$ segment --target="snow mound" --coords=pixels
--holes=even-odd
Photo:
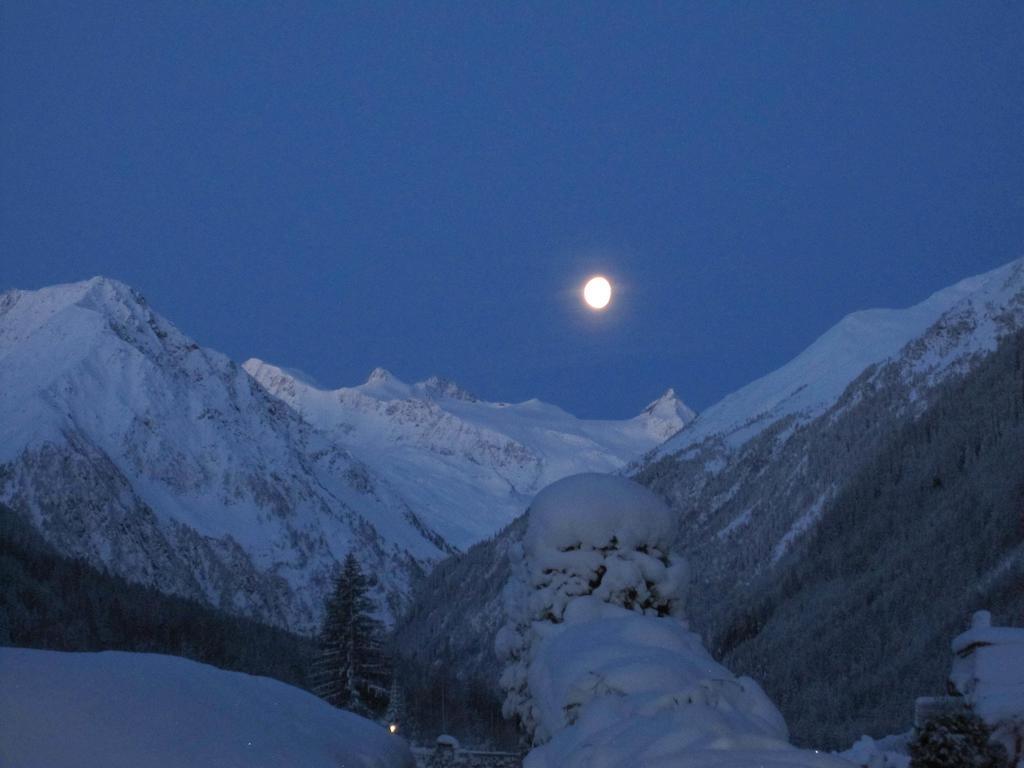
[[[686,630],[682,623],[670,620],[653,620],[622,609],[607,607],[603,616],[589,621],[575,622],[542,643],[531,665],[529,683],[541,713],[541,721],[548,731],[555,734],[574,722],[579,709],[597,696],[631,697],[629,708],[635,716],[648,716],[665,708],[685,704],[704,709],[704,720],[709,717],[749,734],[783,740],[788,736],[783,718],[751,679],[738,679],[711,658],[697,635]],[[693,741],[702,741],[707,723],[692,710],[688,713],[686,726]]]
[[[230,672],[172,656],[116,652],[66,653],[0,647],[0,721],[4,737],[0,741],[0,765],[22,768],[77,768],[83,765],[102,765],[106,768],[226,768],[245,766],[249,768],[337,768],[412,768],[413,759],[404,741],[368,720],[332,707],[311,694],[272,679]]]

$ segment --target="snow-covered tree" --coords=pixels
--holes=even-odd
[[[992,740],[993,728],[972,712],[966,711],[962,713],[935,717],[927,721],[916,733],[909,746],[911,758],[910,768],[1007,768],[1009,763],[1006,749],[999,743]]]
[[[840,759],[792,748],[782,716],[753,679],[738,677],[714,661],[683,619],[683,600],[689,576],[685,561],[670,551],[669,543],[675,527],[671,513],[659,498],[634,482],[615,476],[584,474],[560,480],[539,493],[530,508],[528,527],[504,595],[509,620],[496,639],[496,650],[506,664],[501,683],[506,690],[505,713],[518,718],[537,745],[524,762],[526,768],[581,768],[598,764],[610,768],[644,765],[740,766],[761,765],[776,768],[828,768],[849,765]]]
[[[504,593],[510,623],[500,631],[496,642],[499,656],[508,662],[501,681],[508,694],[503,708],[506,717],[517,717],[529,733],[544,741],[549,734],[540,725],[528,682],[528,669],[536,641],[567,620],[567,612],[591,612],[595,605],[615,606],[641,615],[681,617],[688,573],[686,562],[669,552],[670,517],[667,507],[649,491],[630,481],[599,474],[580,474],[555,483],[537,495],[529,511],[530,524],[523,542],[510,552],[514,572]]]
[[[369,585],[354,555],[350,552],[344,561],[326,605],[325,616],[320,638],[320,649],[314,672],[316,694],[335,706],[369,716],[380,714],[387,699],[389,672],[383,648],[381,624],[373,615],[374,606],[368,595]]]

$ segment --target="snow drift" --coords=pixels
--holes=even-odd
[[[230,672],[172,656],[116,652],[66,653],[0,647],[0,724],[0,765],[22,768],[79,768],[84,765],[101,765],[105,768],[231,768],[235,766],[250,768],[412,768],[414,759],[404,741],[368,720],[332,707],[311,694],[271,679]]]

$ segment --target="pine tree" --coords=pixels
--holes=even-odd
[[[991,741],[992,729],[977,716],[971,713],[935,717],[924,724],[910,744],[911,768],[1005,768],[1009,765],[1006,750],[1001,744]]]
[[[383,648],[381,624],[373,615],[374,606],[368,595],[369,585],[354,555],[350,552],[344,560],[333,590],[326,603],[325,616],[320,638],[320,650],[314,671],[315,693],[333,705],[370,717],[378,716],[387,701],[389,672]]]

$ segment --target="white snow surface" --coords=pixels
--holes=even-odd
[[[909,743],[913,735],[913,730],[906,733],[889,736],[877,740],[865,734],[849,749],[839,755],[860,768],[910,768]]]
[[[535,399],[513,404],[482,401],[450,380],[435,377],[411,385],[383,369],[375,369],[364,385],[326,390],[269,363],[250,358],[243,366],[271,394],[280,398],[339,445],[352,452],[410,501],[418,516],[460,550],[495,533],[523,512],[533,494],[555,480],[581,472],[617,472],[686,425],[696,416],[670,389],[631,420],[581,420],[557,407]]]
[[[920,303],[905,309],[874,309],[856,312],[846,316],[789,363],[729,395],[702,412],[697,418],[656,450],[655,457],[676,454],[713,437],[734,448],[744,443],[772,424],[790,415],[803,422],[821,414],[836,402],[847,386],[871,365],[883,362],[902,353],[912,352],[914,369],[920,372],[948,369],[955,361],[977,352],[994,350],[1000,335],[1011,327],[1007,314],[1024,314],[1024,257],[994,270],[961,281],[930,296]],[[906,350],[907,345],[931,337],[923,349]]]
[[[413,758],[405,742],[369,720],[331,706],[311,694],[275,680],[226,671],[173,656],[116,652],[69,653],[0,647],[0,765],[21,768],[77,768],[102,765],[106,768],[323,768],[413,768]]]

